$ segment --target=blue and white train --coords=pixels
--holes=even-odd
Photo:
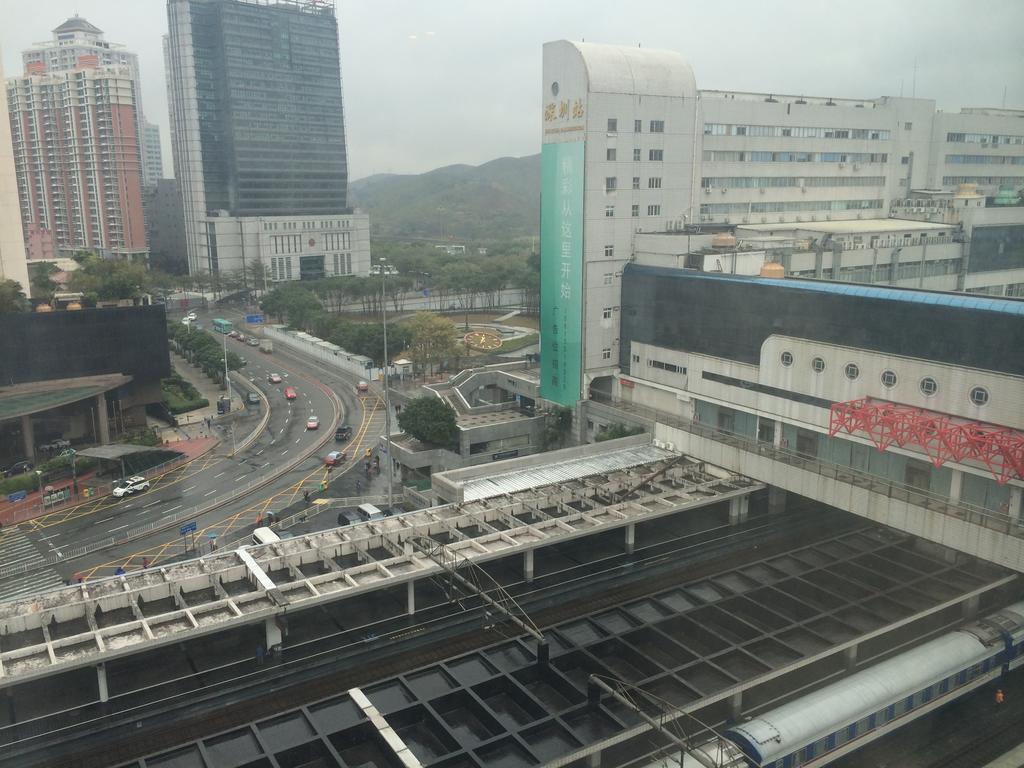
[[[710,741],[692,751],[702,753],[684,758],[683,768],[701,768],[710,764],[724,768],[788,768],[821,766],[981,686],[1024,663],[1024,602],[1018,602],[971,624],[937,638],[770,711],[724,730],[723,739]]]

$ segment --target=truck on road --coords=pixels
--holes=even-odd
[[[259,340],[259,347],[260,351],[266,354],[269,354],[273,352],[273,342],[269,339],[264,338]]]

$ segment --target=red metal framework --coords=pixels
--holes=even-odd
[[[1024,433],[1006,427],[961,419],[949,415],[895,403],[865,398],[831,405],[829,436],[842,432],[866,434],[881,452],[894,444],[900,447],[912,446],[921,448],[937,468],[947,461],[977,460],[987,467],[1001,486],[1011,479],[1024,479]]]

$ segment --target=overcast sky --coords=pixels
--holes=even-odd
[[[520,156],[539,152],[541,105],[541,45],[562,38],[677,50],[693,64],[699,88],[744,90],[865,98],[912,93],[916,60],[916,96],[936,99],[940,108],[956,111],[961,106],[1001,106],[1006,86],[1006,107],[1024,108],[1024,1],[1020,0],[733,0],[729,2],[681,0],[529,0],[500,3],[493,0],[338,0],[342,66],[351,179],[382,172],[415,173],[454,163],[476,164],[505,155]],[[162,127],[166,169],[170,171],[166,100],[161,43],[166,27],[165,0],[0,0],[0,43],[6,76],[21,72],[20,51],[35,41],[49,40],[52,29],[76,11],[106,32],[107,40],[124,44],[139,53],[146,118]]]

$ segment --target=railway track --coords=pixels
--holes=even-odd
[[[493,644],[497,639],[493,630],[482,630],[476,610],[452,615],[448,609],[446,633],[431,629],[429,645],[421,639],[427,632],[405,629],[380,640],[391,644],[384,649],[378,641],[338,659],[309,665],[300,670],[268,665],[267,674],[227,690],[215,690],[205,696],[200,690],[169,706],[147,705],[145,713],[111,713],[106,723],[68,741],[22,753],[19,765],[55,768],[98,768],[114,765],[194,739],[201,738],[361,686]],[[529,612],[537,626],[548,627],[719,572],[792,550],[794,533],[821,540],[839,533],[832,515],[810,515],[796,522],[792,514],[770,521],[770,533],[765,526],[750,527],[741,538],[711,546],[714,555],[698,562],[671,567],[671,552],[659,552],[653,559],[660,565],[653,573],[645,567],[620,568],[630,579],[616,578],[618,585],[595,591],[593,581],[586,578],[590,591]],[[538,601],[531,594],[515,596],[528,607]],[[437,605],[420,613],[439,610]]]

